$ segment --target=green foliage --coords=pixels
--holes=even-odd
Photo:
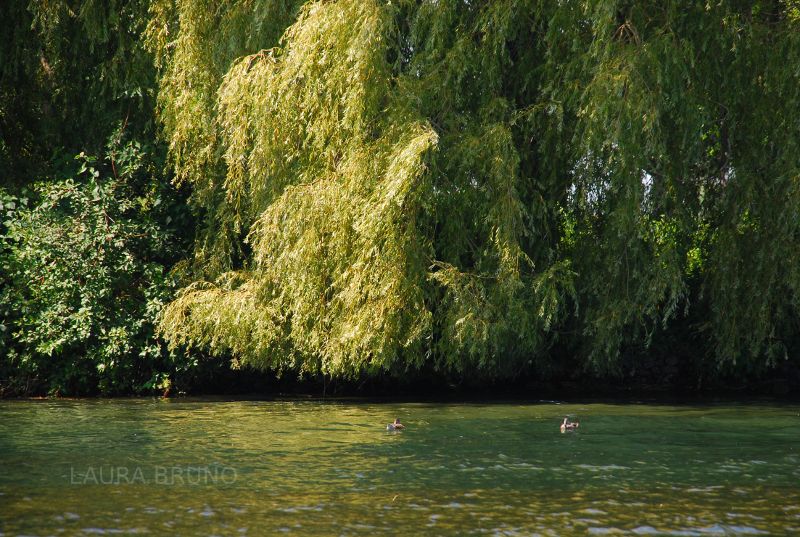
[[[301,2],[286,0],[254,0],[213,2],[206,0],[154,0],[149,4],[150,19],[146,30],[147,44],[152,53],[159,72],[158,116],[168,134],[169,154],[178,184],[189,183],[192,187],[191,202],[204,217],[195,249],[196,257],[194,268],[197,273],[213,276],[239,265],[242,257],[240,229],[233,228],[227,214],[222,184],[225,175],[220,144],[221,133],[216,102],[218,88],[231,64],[246,54],[274,46],[287,26],[294,18]]]
[[[196,186],[195,201],[208,215],[204,239],[197,246],[196,278],[165,311],[160,328],[173,345],[199,346],[260,367],[345,375],[428,366],[463,376],[505,376],[560,367],[548,355],[554,345],[577,356],[578,363],[599,372],[619,372],[621,352],[648,346],[656,332],[685,327],[694,310],[707,315],[687,329],[707,336],[719,367],[743,365],[752,371],[771,364],[797,340],[790,328],[797,318],[797,198],[798,22],[795,3],[772,1],[741,3],[506,0],[488,3],[355,1],[307,2],[300,9],[266,1],[259,14],[276,13],[265,32],[252,15],[253,1],[229,2],[212,11],[200,0],[185,0],[160,6],[148,32],[151,47],[164,55],[160,112],[178,176]]]
[[[217,134],[192,162],[199,166],[183,168],[195,185],[210,185],[203,155],[222,154],[225,178],[212,184],[218,191],[213,198],[214,236],[229,242],[246,236],[240,245],[221,249],[224,254],[246,252],[241,272],[223,272],[232,263],[224,258],[211,265],[222,272],[215,283],[197,282],[166,310],[160,327],[173,344],[198,345],[216,352],[229,352],[256,366],[340,375],[420,367],[431,359],[443,371],[513,374],[548,343],[547,333],[561,313],[573,282],[568,260],[537,269],[521,242],[527,221],[535,218],[520,198],[520,165],[508,102],[493,94],[475,94],[475,81],[460,76],[439,95],[450,96],[463,90],[474,92],[446,116],[432,117],[426,108],[435,91],[452,78],[444,70],[472,67],[460,57],[442,59],[424,36],[402,32],[410,5],[344,1],[306,4],[284,34],[281,47],[259,51],[233,62],[219,85],[211,130]],[[489,67],[496,42],[473,48],[470,37],[459,44],[465,54],[481,54]],[[175,158],[181,158],[185,130],[165,120]],[[467,14],[464,24],[485,26],[496,12]],[[431,50],[416,62],[407,55],[411,49]],[[552,255],[546,247],[536,251],[537,257]],[[448,124],[437,133],[433,121]],[[429,19],[419,13],[420,25]]]
[[[796,179],[798,175],[798,125],[792,118],[800,105],[795,66],[800,47],[792,5],[777,1],[747,3],[597,2],[544,5],[549,80],[545,88],[549,98],[571,110],[571,137],[563,139],[560,150],[574,162],[575,190],[572,202],[585,243],[577,245],[576,269],[581,275],[585,307],[581,310],[595,363],[605,360],[612,367],[620,345],[636,345],[641,333],[647,339],[659,322],[665,325],[687,306],[689,275],[701,310],[710,316],[692,328],[713,341],[709,350],[722,368],[741,364],[746,369],[757,369],[798,341],[790,326],[797,318],[796,251],[798,240]],[[665,222],[669,222],[669,240],[658,239]]]
[[[216,283],[191,286],[165,313],[161,328],[173,342],[205,344],[218,353],[232,351],[247,364],[342,375],[408,366],[397,361],[401,355],[411,362],[421,359],[420,342],[429,325],[421,284],[425,279],[426,247],[415,230],[415,217],[423,203],[425,158],[437,141],[429,126],[408,112],[403,102],[393,102],[383,34],[391,24],[390,12],[368,3],[307,6],[287,35],[304,45],[257,53],[236,62],[219,89],[219,114],[227,147],[223,205],[216,209],[222,225],[247,234],[253,255],[245,271],[222,274]],[[330,82],[325,92],[312,81],[323,76]],[[246,111],[256,109],[259,115],[250,118]]]
[[[4,281],[0,281],[4,368],[13,370],[3,390],[23,393],[43,387],[52,393],[64,394],[148,392],[168,388],[169,373],[189,364],[174,363],[154,334],[153,323],[163,304],[171,298],[174,283],[166,271],[181,251],[172,236],[176,227],[161,205],[173,205],[167,210],[176,216],[175,195],[160,182],[153,163],[139,142],[124,142],[118,134],[103,163],[82,153],[76,157],[79,168],[68,179],[38,183],[35,188],[35,202],[6,196],[3,201],[5,212],[2,261]]]
[[[144,384],[127,368],[144,348],[148,371],[168,371],[150,325],[155,320],[175,355],[212,354],[261,369],[349,377],[420,370],[443,376],[479,379],[533,375],[625,374],[670,352],[648,354],[651,345],[679,345],[692,355],[692,375],[761,374],[800,353],[800,250],[800,123],[800,4],[795,0],[709,1],[545,0],[391,0],[120,0],[112,1],[7,3],[0,10],[0,166],[15,194],[33,176],[75,176],[51,155],[98,146],[119,123],[143,140],[155,113],[176,184],[191,190],[189,204],[199,222],[181,290],[163,310],[156,306],[170,294],[165,271],[177,260],[165,234],[172,226],[154,203],[170,178],[144,170],[135,146],[116,143],[107,163],[89,163],[73,180],[37,185],[35,204],[19,209],[21,199],[4,198],[6,244],[0,286],[8,304],[0,344],[20,367],[92,372],[82,383],[106,382],[101,389],[125,391]],[[173,204],[169,218],[183,218],[177,229],[186,231],[187,212]],[[53,364],[80,356],[86,366]]]
[[[150,54],[142,47],[140,37],[148,18],[149,0],[74,1],[50,0],[46,1],[9,1],[0,3],[0,170],[4,184],[16,188],[23,187],[33,179],[51,175],[54,156],[73,155],[82,150],[99,153],[108,137],[120,122],[125,122],[128,131],[140,136],[153,128],[152,111],[156,71]]]

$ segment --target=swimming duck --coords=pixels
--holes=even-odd
[[[568,421],[568,417],[565,417],[560,427],[561,432],[564,433],[568,430],[573,430],[578,428],[579,426],[579,422],[570,422]]]
[[[393,423],[387,424],[386,429],[389,431],[401,430],[405,428],[405,426],[401,423],[400,422],[399,418],[396,418]]]

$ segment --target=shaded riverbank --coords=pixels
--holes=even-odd
[[[273,397],[278,396],[301,397],[349,397],[452,400],[509,398],[526,400],[591,398],[609,400],[647,399],[664,400],[705,400],[719,398],[734,400],[762,397],[793,401],[800,399],[800,367],[787,360],[775,369],[749,375],[713,373],[697,376],[685,372],[692,362],[685,360],[659,360],[652,357],[614,375],[599,376],[567,365],[545,377],[526,375],[511,379],[461,378],[451,377],[428,371],[411,371],[399,376],[385,374],[355,379],[337,379],[316,375],[299,378],[290,374],[278,376],[271,372],[247,368],[231,369],[226,360],[208,360],[189,372],[175,374],[167,389],[154,389],[147,394],[117,393],[123,397],[138,395],[175,396],[236,396]],[[24,381],[0,376],[0,399],[6,398],[54,396],[58,397],[95,396],[100,393],[82,391],[48,392],[46,383],[34,377]]]

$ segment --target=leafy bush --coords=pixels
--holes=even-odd
[[[68,179],[37,183],[34,187],[34,203],[5,194],[0,197],[4,211],[4,235],[2,239],[2,279],[0,283],[0,336],[4,377],[0,390],[9,393],[91,394],[139,393],[169,390],[172,374],[191,365],[188,361],[177,363],[154,334],[153,323],[164,303],[171,299],[175,283],[166,269],[178,260],[185,246],[176,240],[178,229],[188,221],[185,205],[158,175],[156,163],[139,143],[126,141],[119,132],[113,139],[103,160],[82,153],[76,157],[77,167]]]

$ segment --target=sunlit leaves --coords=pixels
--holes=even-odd
[[[409,112],[403,97],[394,94],[386,55],[391,36],[392,10],[367,1],[307,4],[286,34],[283,48],[260,51],[234,62],[219,87],[217,108],[226,173],[217,214],[221,224],[245,233],[253,253],[246,270],[234,275],[225,274],[212,286],[189,287],[165,313],[162,329],[173,341],[232,351],[246,363],[279,369],[286,367],[340,375],[403,366],[398,360],[404,349],[417,349],[430,328],[421,285],[427,263],[426,245],[418,234],[415,216],[424,200],[427,153],[436,147],[437,137],[421,118]],[[413,361],[419,353],[408,351],[406,356]],[[303,357],[302,361],[289,360],[286,355]]]
[[[421,366],[458,374],[514,375],[527,368],[552,365],[548,354],[555,344],[595,371],[618,372],[621,352],[646,349],[655,334],[679,327],[692,337],[708,333],[709,351],[723,367],[737,363],[768,364],[797,341],[789,328],[797,319],[798,151],[798,63],[800,43],[794,3],[765,1],[749,7],[729,2],[706,3],[589,1],[399,2],[345,0],[301,3],[183,0],[154,2],[148,35],[162,65],[161,117],[178,177],[195,185],[195,202],[208,217],[197,251],[196,279],[166,311],[161,329],[172,342],[231,354],[259,367],[348,375]]]

